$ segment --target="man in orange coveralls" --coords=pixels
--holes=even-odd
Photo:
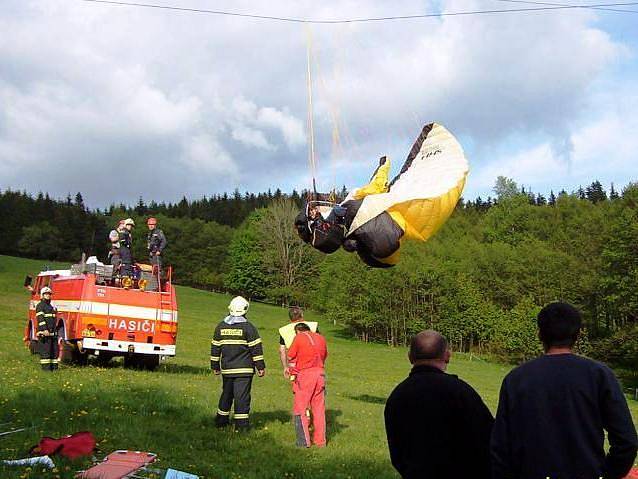
[[[288,352],[288,357],[291,365],[288,370],[293,381],[294,404],[293,411],[298,447],[310,447],[311,443],[310,432],[310,419],[307,414],[307,409],[311,408],[313,429],[312,444],[319,447],[325,447],[326,443],[325,397],[325,378],[324,363],[327,356],[327,348],[325,339],[319,334],[311,331],[310,327],[304,323],[297,323],[295,327],[296,336]]]

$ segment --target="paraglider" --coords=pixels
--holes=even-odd
[[[331,202],[325,195],[314,195],[295,219],[295,226],[300,237],[317,249],[328,254],[335,252],[341,247],[350,252],[356,252],[365,263],[372,267],[386,268],[396,265],[399,261],[401,245],[407,240],[426,241],[439,230],[452,213],[462,193],[469,168],[461,146],[449,131],[441,125],[432,123],[425,126],[413,146],[400,172],[392,181],[388,182],[390,163],[384,156],[368,184],[353,191],[340,203]]]

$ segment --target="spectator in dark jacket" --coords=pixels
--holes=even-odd
[[[573,354],[572,349],[578,337],[581,326],[581,313],[567,303],[552,303],[543,308],[538,316],[539,337],[545,349],[545,355],[522,365],[508,374],[502,384],[497,414],[491,441],[491,449],[494,479],[599,479],[620,479],[626,475],[634,461],[638,442],[634,425],[623,393],[612,371],[602,364]],[[604,450],[604,434],[607,430],[610,447],[608,455]]]
[[[446,339],[436,331],[423,331],[415,336],[410,345],[409,359],[413,366],[410,376],[397,386],[388,399],[385,409],[385,422],[391,462],[403,478],[438,479],[455,477],[460,478],[485,479],[490,476],[489,453],[489,441],[493,419],[492,415],[480,397],[472,387],[455,376],[444,373],[451,355]]]

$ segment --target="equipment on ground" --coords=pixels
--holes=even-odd
[[[134,473],[141,470],[146,466],[154,462],[157,456],[152,453],[136,451],[118,450],[106,456],[102,462],[85,471],[78,473],[75,477],[79,479],[124,479],[130,477]]]

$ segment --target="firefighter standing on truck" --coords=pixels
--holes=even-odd
[[[40,357],[40,363],[43,370],[50,371],[58,370],[58,361],[59,350],[57,332],[57,311],[51,304],[51,300],[52,290],[48,287],[43,287],[40,292],[41,300],[36,306],[37,336],[39,340],[38,345],[38,350]]]
[[[162,230],[157,227],[157,218],[152,217],[147,220],[147,224],[149,231],[147,238],[147,246],[149,253],[149,260],[151,265],[153,265],[154,273],[159,274],[162,269],[162,257],[163,251],[167,245],[167,240]]]
[[[318,447],[326,447],[325,392],[325,375],[324,364],[328,353],[325,339],[319,334],[311,331],[310,327],[305,322],[299,322],[294,327],[296,335],[288,352],[289,361],[295,366],[289,366],[289,375],[293,383],[294,403],[293,410],[295,427],[297,438],[297,447],[309,447],[313,444]],[[313,431],[311,441],[310,430],[311,420],[307,412],[309,408],[311,412]]]
[[[120,241],[122,233],[124,229],[124,220],[120,220],[116,229],[112,230],[109,234],[110,249],[108,255],[111,265],[113,265],[114,272],[118,271],[121,263],[120,250]]]
[[[216,427],[224,427],[229,425],[231,407],[234,401],[234,422],[236,430],[243,431],[248,430],[251,398],[251,387],[255,369],[260,377],[264,377],[265,369],[262,341],[256,328],[245,318],[249,305],[248,301],[239,295],[231,300],[229,307],[229,315],[216,327],[211,344],[211,368],[217,376],[221,372],[223,387],[215,420]]]
[[[121,263],[120,272],[121,270],[121,276],[133,277],[133,260],[131,248],[132,248],[132,230],[135,225],[133,218],[127,218],[124,222],[124,228],[120,234],[120,247],[119,247]]]

